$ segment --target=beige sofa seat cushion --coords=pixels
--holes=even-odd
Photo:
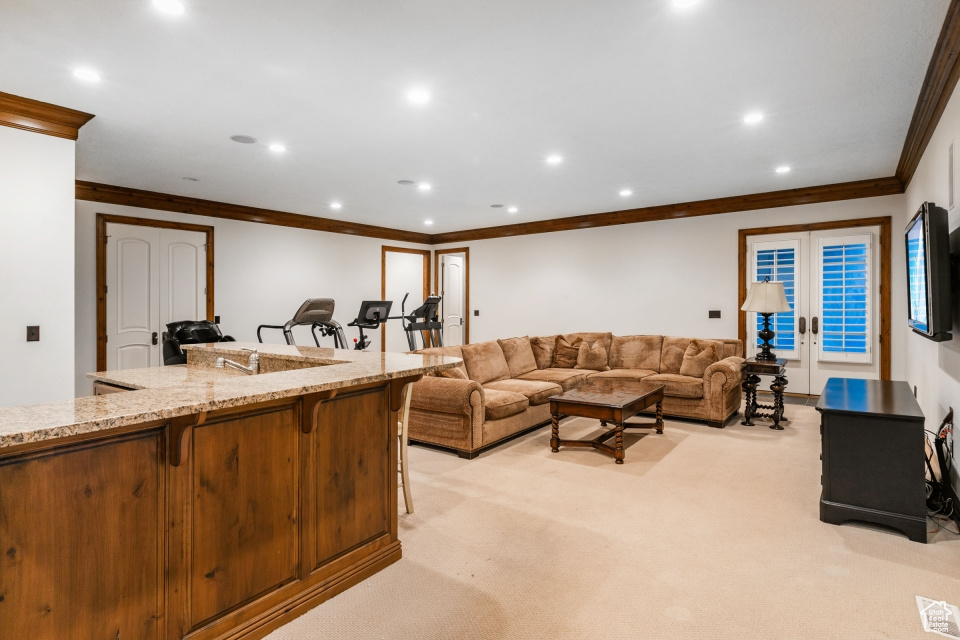
[[[636,335],[632,336],[612,336],[608,363],[611,369],[642,369],[651,370],[655,372],[659,371],[663,341],[663,336],[643,335]]]
[[[543,336],[539,337],[534,337],[530,339],[532,349],[534,354],[538,369],[546,369],[551,367],[558,337],[559,336]]]
[[[589,375],[589,379],[613,379],[636,380],[641,380],[658,373],[657,371],[648,369],[611,369],[607,371],[600,371]]]
[[[608,358],[606,349],[604,348],[602,340],[597,340],[591,344],[585,340],[581,344],[578,355],[575,369],[585,369],[599,371],[603,371],[610,368],[607,364]]]
[[[446,347],[435,347],[427,348],[413,352],[417,354],[463,358],[460,346],[448,346]],[[456,368],[462,372],[462,378],[468,378],[466,367],[462,364]],[[448,372],[437,374],[443,377],[461,377],[456,374],[452,374]]]
[[[708,367],[719,360],[719,354],[720,350],[717,343],[710,341],[693,340],[688,346],[685,352],[680,369],[680,375],[702,378]]]
[[[482,384],[511,377],[510,372],[503,352],[497,340],[462,346],[461,350],[468,375],[470,379]]]
[[[548,402],[551,396],[560,394],[563,388],[557,383],[535,380],[509,379],[484,384],[483,387],[486,390],[492,389],[502,391],[508,391],[522,394],[528,399],[530,406],[537,406]]]
[[[510,376],[513,377],[538,369],[537,362],[531,344],[529,337],[518,337],[498,341],[505,357],[510,372]]]
[[[515,392],[484,388],[484,399],[485,419],[490,420],[496,420],[508,417],[525,411],[529,405],[527,397],[520,393]]]
[[[646,377],[643,381],[645,382],[664,385],[664,394],[670,396],[689,398],[703,398],[703,378],[684,376],[677,374],[667,374],[661,373]]]
[[[577,369],[549,368],[530,372],[522,375],[516,378],[522,380],[537,380],[559,384],[564,392],[580,384],[592,373],[596,373],[589,370]]]

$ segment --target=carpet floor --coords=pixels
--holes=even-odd
[[[543,428],[468,461],[443,452],[411,446],[411,481],[416,513],[401,513],[399,529],[404,559],[272,633],[269,640],[358,639],[608,639],[671,638],[697,639],[788,638],[822,639],[925,638],[915,600],[916,594],[960,605],[960,538],[941,530],[926,545],[912,542],[898,533],[865,525],[830,525],[819,522],[820,468],[819,414],[809,406],[788,406],[786,430],[741,426],[737,420],[721,430],[690,422],[667,421],[664,435],[638,430],[625,435],[626,464],[616,466],[610,457],[590,449],[549,450],[549,428]],[[600,433],[598,422],[575,417],[561,424],[563,438]]]

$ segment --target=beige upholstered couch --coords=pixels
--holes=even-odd
[[[445,374],[452,377],[426,377],[413,385],[409,429],[409,439],[452,449],[462,457],[472,458],[485,448],[550,420],[549,397],[578,386],[593,377],[640,380],[664,384],[664,415],[703,420],[713,427],[722,427],[728,418],[739,410],[741,399],[741,369],[743,346],[740,340],[707,340],[659,336],[614,336],[610,333],[579,333],[560,336],[514,338],[454,347],[429,348],[418,352],[463,358],[463,366]],[[570,361],[572,349],[580,345],[574,356],[577,363]]]

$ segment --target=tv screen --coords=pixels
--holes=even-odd
[[[929,332],[927,295],[926,244],[924,229],[924,214],[916,216],[906,230],[907,267],[909,301],[909,325],[916,330],[925,333]]]
[[[913,331],[935,341],[943,341],[952,339],[950,332],[952,328],[951,291],[951,260],[949,244],[949,224],[947,210],[928,202],[923,204],[908,224],[905,231],[906,261],[907,270],[908,324]]]

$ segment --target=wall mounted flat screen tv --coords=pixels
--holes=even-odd
[[[952,328],[950,278],[951,272],[949,242],[948,214],[946,210],[931,203],[924,203],[908,224],[905,231],[908,298],[908,324],[913,331],[937,342],[953,339],[949,332]]]

